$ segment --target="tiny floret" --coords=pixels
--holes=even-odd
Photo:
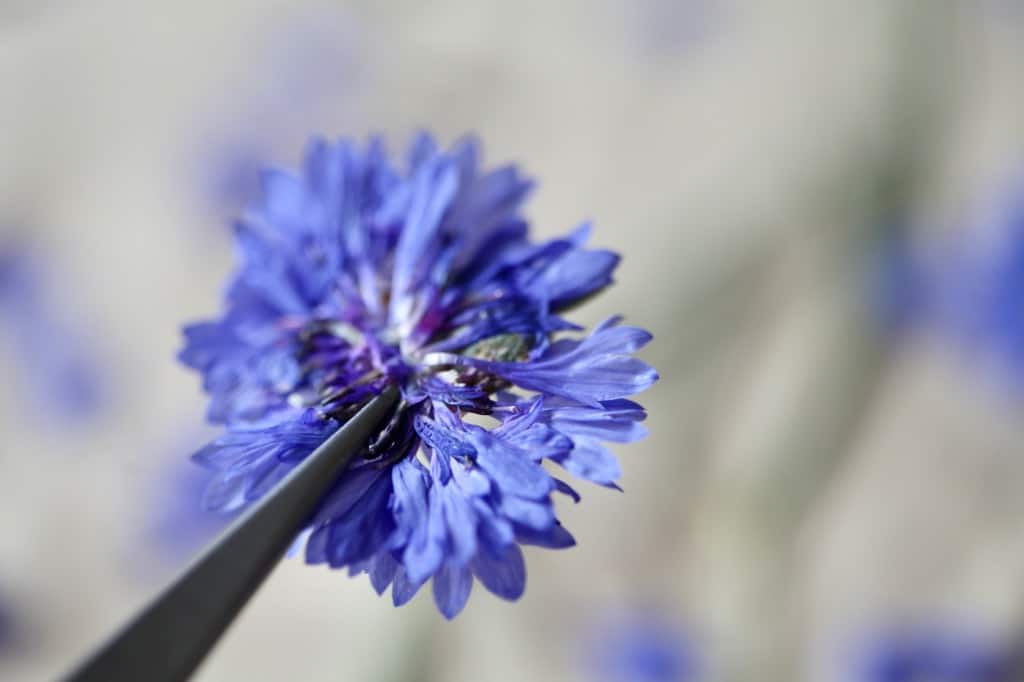
[[[628,399],[655,383],[658,374],[633,354],[652,339],[649,333],[611,318],[588,334],[562,314],[611,283],[618,255],[587,247],[589,225],[551,242],[531,242],[521,209],[533,185],[512,166],[483,171],[476,142],[466,139],[443,151],[427,134],[416,137],[403,164],[392,162],[379,139],[364,145],[315,139],[309,144],[301,171],[269,170],[262,175],[262,199],[234,225],[239,261],[228,287],[222,316],[186,327],[181,362],[199,371],[209,400],[208,418],[226,430],[193,457],[214,473],[203,500],[208,508],[233,512],[262,497],[371,399],[393,384],[402,391],[399,406],[322,502],[304,537],[306,562],[366,574],[379,594],[390,588],[395,605],[407,603],[428,580],[440,612],[449,619],[463,610],[475,581],[500,598],[516,600],[524,593],[526,574],[522,544],[561,549],[576,543],[557,518],[553,501],[556,492],[578,502],[579,496],[558,471],[614,489],[621,470],[605,443],[627,443],[645,436],[643,407]]]

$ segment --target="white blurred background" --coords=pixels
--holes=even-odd
[[[446,623],[424,593],[402,610],[374,594],[367,581],[286,560],[199,671],[199,680],[589,680],[593,625],[617,613],[654,612],[678,624],[705,680],[851,680],[850,652],[882,631],[942,626],[1009,650],[1024,633],[1024,392],[944,323],[906,323],[907,278],[888,276],[893,243],[931,254],[978,240],[978,207],[1024,170],[1024,4],[1010,0],[955,2],[863,0],[604,0],[553,2],[130,2],[126,0],[5,0],[0,6],[0,247],[29,254],[50,321],[26,337],[16,304],[0,330],[0,605],[8,615],[8,642],[0,647],[0,679],[45,680],[60,674],[155,592],[202,540],[167,541],[175,487],[190,453],[205,437],[198,379],[175,362],[182,323],[214,313],[231,259],[228,221],[246,200],[258,163],[295,164],[307,136],[385,134],[396,151],[421,127],[449,142],[467,131],[480,135],[492,163],[515,161],[540,182],[529,209],[538,235],[552,236],[593,218],[595,244],[624,253],[616,286],[580,312],[587,324],[619,311],[656,335],[645,355],[663,377],[646,397],[651,437],[620,450],[625,494],[586,487],[582,504],[559,510],[580,544],[567,552],[528,551],[529,588],[514,606],[479,591],[455,622]],[[83,403],[64,410],[38,377],[69,353],[92,384]]]

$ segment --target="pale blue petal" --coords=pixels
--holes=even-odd
[[[588,438],[576,438],[574,448],[565,455],[553,459],[576,477],[604,485],[613,484],[621,475],[621,471],[618,461],[612,453],[598,442]]]
[[[447,563],[435,574],[433,581],[433,592],[436,605],[444,617],[451,620],[463,609],[470,595],[473,579],[469,566],[455,567]]]
[[[470,433],[478,452],[477,461],[481,468],[488,474],[503,493],[539,500],[549,494],[553,488],[551,478],[541,466],[532,460],[528,453],[496,437],[483,429],[475,428]]]
[[[402,606],[412,599],[426,580],[416,581],[410,580],[404,568],[400,564],[396,570],[392,585],[392,596],[394,607]]]
[[[513,601],[519,599],[525,590],[526,580],[526,568],[522,553],[519,547],[513,544],[509,546],[504,555],[497,559],[491,556],[486,552],[480,552],[473,560],[471,567],[474,574],[486,588],[495,595],[507,600]]]

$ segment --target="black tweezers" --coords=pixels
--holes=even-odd
[[[171,585],[109,641],[88,656],[78,668],[64,678],[67,682],[172,682],[188,678],[290,546],[327,491],[398,403],[398,390],[392,386],[371,401],[290,473],[280,484],[233,523]]]

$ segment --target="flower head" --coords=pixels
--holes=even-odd
[[[575,476],[613,488],[620,469],[603,442],[630,442],[644,436],[644,409],[626,398],[647,388],[658,378],[653,369],[631,355],[650,340],[648,332],[608,320],[586,336],[561,314],[610,283],[619,258],[611,252],[585,248],[589,227],[550,242],[531,243],[520,209],[532,185],[511,166],[482,171],[476,143],[470,139],[443,151],[425,134],[413,141],[404,165],[394,165],[377,139],[362,148],[348,141],[311,141],[300,173],[271,170],[263,175],[263,200],[235,224],[240,263],[227,288],[225,312],[219,319],[188,326],[181,361],[201,372],[210,400],[208,417],[227,431],[196,454],[195,459],[216,472],[204,498],[208,507],[231,511],[261,497],[374,396],[391,384],[401,388],[402,400],[391,419],[323,501],[309,529],[305,560],[368,575],[378,593],[391,586],[395,605],[405,603],[432,577],[436,605],[449,618],[463,609],[475,578],[499,597],[516,600],[525,588],[524,543],[559,549],[575,542],[557,520],[551,497],[557,492],[578,500],[577,492],[543,466],[546,459]]]

